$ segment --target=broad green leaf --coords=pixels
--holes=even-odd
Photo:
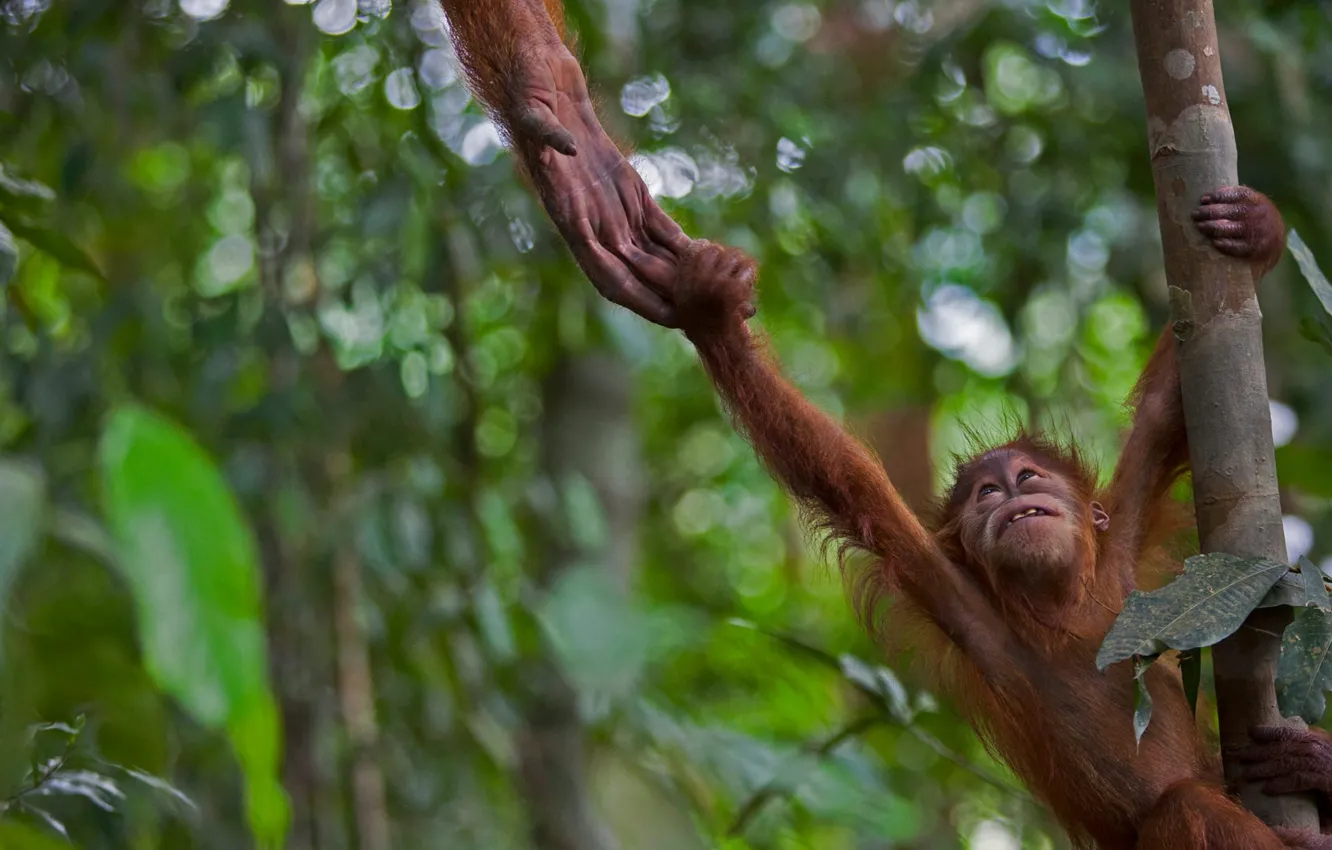
[[[1279,707],[1284,716],[1298,715],[1311,724],[1318,722],[1326,709],[1325,691],[1332,688],[1332,666],[1328,656],[1332,643],[1332,613],[1316,607],[1307,607],[1299,610],[1283,635],[1276,684]]]
[[[26,463],[10,460],[0,461],[0,610],[4,606],[10,588],[20,568],[41,538],[46,498],[45,480],[40,470]]]
[[[1145,674],[1157,657],[1155,656],[1145,658],[1139,657],[1134,659],[1135,699],[1135,707],[1133,721],[1135,742],[1140,744],[1141,738],[1149,726],[1153,711],[1153,705],[1152,698],[1148,689]]]
[[[133,592],[146,666],[155,681],[205,727],[225,729],[243,771],[250,826],[262,847],[281,847],[288,823],[287,801],[278,779],[280,729],[274,700],[267,681],[267,655],[256,548],[252,535],[225,481],[203,450],[177,425],[140,406],[123,406],[112,413],[98,448],[106,512],[118,553],[117,561]]]
[[[103,273],[93,260],[69,238],[51,228],[34,226],[11,221],[7,222],[14,235],[25,240],[38,249],[51,256],[67,268],[85,272],[99,279],[105,280]]]
[[[1326,312],[1332,316],[1332,284],[1320,268],[1312,252],[1295,230],[1291,229],[1288,234],[1287,245],[1299,268]]]
[[[1298,607],[1304,605],[1306,600],[1306,590],[1301,576],[1293,570],[1289,570],[1269,589],[1258,607],[1263,608],[1282,606]]]
[[[5,226],[4,222],[0,220],[0,287],[6,286],[13,278],[18,266],[19,258],[18,250],[12,232]]]
[[[1243,558],[1222,553],[1212,553],[1188,558],[1184,573],[1165,586],[1149,593],[1134,592],[1129,597],[1098,652],[1096,662],[1099,669],[1132,657],[1156,655],[1167,649],[1187,650],[1212,645],[1233,633],[1262,601],[1268,592],[1289,570],[1288,565],[1262,558]]]

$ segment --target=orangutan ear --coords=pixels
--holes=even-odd
[[[1092,501],[1090,505],[1091,518],[1094,526],[1097,530],[1103,532],[1107,531],[1110,526],[1110,517],[1100,502]]]

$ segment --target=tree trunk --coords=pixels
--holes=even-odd
[[[334,628],[337,644],[339,701],[351,755],[351,787],[356,829],[356,847],[360,850],[391,850],[390,821],[387,809],[384,776],[378,759],[379,741],[371,660],[358,612],[361,603],[362,591],[359,560],[349,544],[344,544],[334,556]]]
[[[261,515],[257,527],[266,585],[268,639],[271,647],[272,680],[282,720],[283,736],[283,785],[291,798],[292,818],[287,847],[291,850],[317,850],[319,832],[315,814],[324,791],[315,753],[317,722],[314,696],[319,676],[319,659],[312,654],[307,619],[295,603],[303,588],[301,569],[285,548],[276,524],[270,516]]]
[[[631,413],[630,380],[625,366],[611,357],[594,355],[566,356],[545,381],[542,439],[543,470],[561,492],[574,477],[584,479],[595,491],[606,525],[598,540],[577,540],[562,523],[547,528],[536,582],[550,588],[564,572],[581,564],[595,564],[607,570],[626,591],[636,554],[636,531],[643,501],[643,479]],[[524,705],[524,725],[520,733],[520,780],[532,823],[533,846],[540,850],[617,850],[620,845],[595,810],[588,776],[585,735],[578,712],[578,696],[549,652],[534,661],[523,677],[531,690]]]
[[[910,508],[918,514],[928,511],[933,504],[935,468],[931,458],[931,408],[927,404],[901,406],[869,416],[865,428],[869,443],[878,456],[895,488]]]
[[[1224,89],[1212,0],[1131,0],[1133,25],[1147,110],[1149,141],[1193,472],[1196,517],[1203,551],[1287,559],[1277,485],[1259,311],[1251,272],[1246,264],[1213,252],[1195,228],[1190,215],[1204,193],[1238,184],[1236,146]],[[1212,648],[1223,755],[1246,741],[1250,726],[1282,724],[1273,686],[1282,632],[1291,615],[1287,608],[1257,610],[1236,634]],[[1318,830],[1318,813],[1310,796],[1267,797],[1253,784],[1238,786],[1242,802],[1269,824]],[[1233,767],[1227,759],[1226,780],[1234,782]]]

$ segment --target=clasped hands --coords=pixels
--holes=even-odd
[[[511,114],[502,116],[542,203],[578,263],[602,296],[657,324],[672,328],[680,325],[673,294],[680,267],[694,242],[652,199],[646,185],[599,124],[580,65],[564,44],[557,41],[526,49],[514,78],[518,90],[511,93]]]

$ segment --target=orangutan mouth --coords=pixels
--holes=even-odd
[[[1010,525],[1022,519],[1032,516],[1051,516],[1050,512],[1042,508],[1034,507],[1018,513],[1011,517],[1008,523]]]

